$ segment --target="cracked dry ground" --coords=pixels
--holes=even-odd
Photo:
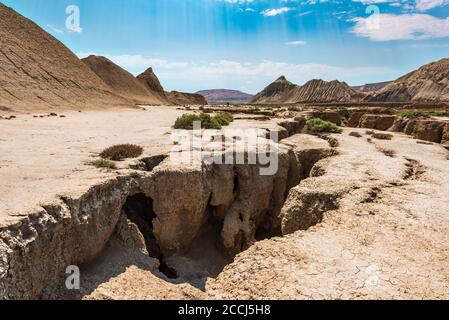
[[[168,298],[197,299],[425,299],[449,298],[449,271],[447,267],[449,235],[449,212],[447,202],[449,191],[448,175],[449,171],[448,153],[439,145],[420,144],[404,135],[395,135],[392,141],[369,139],[364,130],[359,130],[363,138],[349,137],[349,131],[335,137],[339,142],[339,155],[320,161],[312,171],[313,177],[303,181],[291,191],[283,210],[283,230],[287,235],[258,242],[241,254],[214,279],[207,279],[202,292],[188,284],[178,284],[157,278],[139,263],[123,266],[116,276],[97,282],[97,287],[85,299],[164,299]],[[305,205],[300,195],[316,195],[319,201]],[[297,223],[308,216],[313,218],[308,226]],[[296,216],[289,214],[296,210]],[[330,201],[332,205],[322,205]]]

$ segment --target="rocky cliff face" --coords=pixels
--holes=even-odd
[[[206,105],[208,104],[206,100],[203,96],[199,94],[185,93],[176,91],[168,92],[165,91],[158,78],[151,67],[141,74],[137,76],[137,79],[151,92],[160,98],[165,104],[176,105]]]
[[[128,100],[114,94],[110,88],[87,66],[83,63],[68,49],[59,41],[47,33],[34,23],[0,3],[0,106],[18,111],[29,111],[59,107],[72,108],[132,104]]]
[[[161,99],[166,100],[167,98],[165,94],[165,92],[158,78],[151,67],[150,67],[141,74],[137,76],[137,79],[151,92],[152,92],[160,97]]]
[[[281,77],[254,97],[252,103],[318,103],[333,102],[352,102],[359,101],[366,96],[364,94],[353,89],[343,82],[335,81],[328,82],[321,80],[312,80],[301,86],[296,85],[290,82],[285,77]]]
[[[398,79],[385,87],[378,92],[366,98],[366,101],[375,102],[407,102],[411,101],[424,102],[434,102],[449,101],[449,59],[444,59],[424,66],[415,71],[408,74]]]
[[[160,92],[158,90],[155,95],[152,90],[148,90],[141,81],[135,78],[132,74],[115,64],[107,58],[92,55],[81,60],[117,94],[137,103],[157,105],[163,104],[165,101],[159,96]],[[150,75],[147,79],[148,83],[151,83],[154,87],[158,88],[158,84],[162,88],[159,83],[156,76],[151,72],[154,79],[150,82]]]

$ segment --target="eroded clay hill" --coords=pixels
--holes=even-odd
[[[294,89],[291,95],[290,101],[293,102],[349,102],[358,101],[365,96],[363,93],[358,92],[345,83],[336,80],[328,82],[321,80],[312,80],[303,85]]]
[[[373,95],[367,98],[368,101],[382,102],[402,102],[417,101],[430,102],[449,101],[449,59],[442,59],[442,60],[428,64],[398,79],[385,87]]]
[[[73,108],[97,106],[95,107],[130,104],[127,100],[114,94],[108,86],[67,48],[59,41],[47,33],[34,23],[4,5],[0,3],[0,105],[4,110],[25,111],[62,107]]]
[[[290,82],[283,76],[268,86],[253,99],[252,103],[316,103],[339,102],[354,102],[359,101],[365,97],[365,94],[357,91],[352,88],[345,83],[336,80],[328,82],[320,79],[314,79],[301,86],[296,85]]]
[[[279,103],[286,102],[286,94],[296,88],[296,85],[287,80],[285,76],[281,76],[275,81],[269,85],[265,88],[253,98],[252,103]]]
[[[144,72],[137,76],[137,80],[141,82],[146,89],[151,92],[158,96],[159,98],[160,99],[166,102],[168,100],[163,87],[162,86],[158,78],[154,72],[152,67],[148,68]]]
[[[208,105],[207,101],[203,95],[199,94],[187,93],[174,91],[170,92],[166,92],[160,82],[158,78],[151,67],[145,71],[141,74],[137,76],[137,79],[151,92],[159,97],[163,101],[167,104],[176,105]]]
[[[141,103],[155,105],[160,105],[167,101],[161,96],[160,96],[158,91],[154,93],[146,88],[143,84],[130,73],[117,65],[105,57],[91,55],[88,57],[81,60],[88,65],[90,69],[96,73],[115,93],[137,103]],[[156,77],[157,83],[159,83],[157,79]]]

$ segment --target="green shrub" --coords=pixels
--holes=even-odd
[[[234,117],[228,113],[220,113],[213,117],[208,114],[203,113],[199,115],[191,114],[185,114],[175,120],[174,129],[178,129],[193,130],[193,124],[196,120],[201,122],[201,127],[205,129],[220,129],[224,126],[228,125],[234,121]]]
[[[93,161],[92,164],[93,165],[98,168],[116,169],[117,169],[116,164],[112,161],[109,159],[100,159]]]
[[[123,144],[121,145],[116,145],[108,148],[103,151],[100,155],[101,158],[116,161],[120,161],[129,158],[136,158],[140,156],[143,152],[143,148],[139,146],[131,144]]]
[[[343,132],[343,129],[338,126],[334,123],[320,119],[321,118],[313,118],[309,120],[308,120],[306,124],[308,130],[312,132],[323,133],[339,133],[339,134]]]
[[[288,109],[288,111],[294,112],[298,112],[301,111],[299,107],[295,106],[289,106]]]
[[[414,109],[416,110],[408,110],[400,113],[400,115],[401,117],[411,119],[409,118],[424,117],[428,117],[428,114],[422,110]]]
[[[223,126],[227,126],[234,121],[234,118],[232,114],[228,113],[218,113],[214,118]]]
[[[448,116],[449,114],[449,112],[443,111],[436,111],[431,113],[432,116],[441,117]]]

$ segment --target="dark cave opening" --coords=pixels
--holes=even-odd
[[[153,209],[153,200],[142,193],[141,193],[128,197],[123,208],[124,213],[125,213],[130,221],[137,225],[144,238],[147,250],[150,257],[158,259],[160,263],[159,271],[165,275],[170,279],[175,279],[178,277],[177,272],[166,264],[163,254],[157,242],[157,240],[154,234],[153,221],[157,216]]]

